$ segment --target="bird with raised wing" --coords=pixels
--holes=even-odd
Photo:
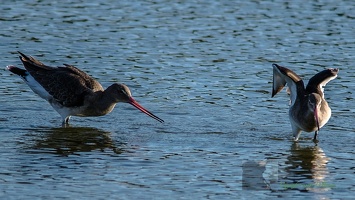
[[[90,116],[101,116],[110,113],[118,102],[122,102],[131,104],[142,112],[160,122],[164,122],[163,120],[153,114],[143,107],[133,98],[129,89],[126,85],[118,83],[113,84],[104,90],[100,83],[81,70],[71,65],[64,64],[64,66],[58,67],[51,67],[44,64],[32,57],[27,56],[20,52],[17,52],[21,55],[20,58],[25,68],[23,69],[13,66],[7,66],[8,71],[20,76],[29,87],[42,98],[49,102],[52,107],[61,115],[63,125],[68,124],[71,116],[89,117]]]
[[[336,78],[339,71],[339,69],[334,69],[332,68],[321,71],[312,77],[305,88],[303,80],[294,72],[287,68],[274,64],[273,65],[273,82],[272,97],[282,90],[287,83],[290,94],[290,99],[289,118],[291,123],[294,140],[297,141],[302,131],[309,132],[315,131],[313,139],[316,143],[319,130],[327,123],[331,116],[331,110],[324,96],[324,86],[330,81]]]

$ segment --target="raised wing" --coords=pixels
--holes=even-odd
[[[38,83],[59,103],[63,105],[68,107],[75,106],[82,106],[84,100],[85,94],[97,91],[103,91],[102,86],[95,80],[88,75],[73,66],[67,65],[64,67],[53,67],[47,66],[33,58],[25,55],[19,52],[22,56],[20,58],[25,68]]]
[[[317,93],[321,95],[324,99],[324,86],[330,81],[336,78],[339,71],[339,69],[330,68],[322,71],[313,76],[309,81],[306,88],[306,92],[309,93]]]
[[[291,103],[291,107],[295,102],[298,94],[299,95],[303,95],[304,93],[304,85],[302,79],[295,73],[287,68],[280,66],[276,64],[273,64],[273,84],[272,97],[273,97],[279,92],[283,89],[286,84],[286,82],[289,88]]]

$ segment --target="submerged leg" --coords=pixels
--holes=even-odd
[[[314,138],[313,137],[313,142],[318,143],[317,137],[318,135],[318,131],[315,131]]]
[[[71,116],[68,116],[64,118],[62,122],[62,124],[63,126],[68,125],[69,125],[69,121]]]

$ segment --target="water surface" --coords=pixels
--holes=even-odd
[[[279,1],[172,1],[160,0],[156,1],[97,1],[93,3],[78,1],[49,2],[45,1],[6,1],[0,5],[0,47],[3,69],[0,73],[2,80],[0,84],[0,134],[0,197],[8,199],[75,199],[82,198],[105,199],[225,199],[274,198],[351,199],[355,187],[354,162],[354,110],[353,106],[354,76],[354,6],[353,1],[308,1],[303,3]],[[94,118],[72,117],[70,128],[61,128],[60,116],[43,100],[34,94],[20,79],[4,69],[6,65],[21,66],[16,50],[34,56],[46,64],[56,66],[66,63],[72,64],[89,73],[107,87],[116,81],[128,85],[137,101],[165,121],[162,125],[127,104],[118,104],[113,112],[106,116]],[[298,143],[292,143],[291,130],[288,118],[288,98],[285,91],[271,99],[272,62],[291,68],[307,81],[314,74],[328,67],[340,68],[339,76],[325,87],[325,93],[333,114],[327,125],[321,129],[317,146],[312,141],[313,133],[303,133]],[[251,190],[243,189],[243,174],[250,170],[256,174],[258,168],[242,166],[250,161],[266,168],[262,175],[268,188]]]

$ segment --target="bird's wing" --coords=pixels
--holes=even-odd
[[[324,86],[330,81],[336,78],[339,71],[339,69],[330,68],[322,71],[313,76],[309,81],[306,88],[306,92],[309,93],[317,93],[321,95],[324,99]]]
[[[104,90],[100,83],[86,73],[81,70],[77,68],[72,65],[64,64],[65,65],[67,70],[69,70],[73,73],[77,75],[82,78],[85,82],[85,86],[89,88],[95,92],[98,91],[102,91]]]
[[[291,106],[294,104],[297,98],[297,95],[302,95],[304,92],[304,85],[302,79],[295,73],[287,68],[280,66],[276,64],[273,64],[273,84],[272,97],[274,96],[283,89],[286,84],[286,82],[289,88],[291,104]]]
[[[65,106],[70,107],[75,106],[79,106],[83,105],[84,101],[85,95],[96,91],[103,90],[101,85],[96,81],[92,78],[83,72],[78,73],[73,66],[61,67],[53,67],[47,66],[36,60],[21,53],[21,60],[25,68],[36,81],[59,103]],[[82,76],[82,73],[87,76]]]
[[[30,56],[26,56],[26,55],[18,51],[19,54],[21,55],[20,58],[23,63],[25,61],[31,63],[37,67],[39,68],[48,69],[53,68],[45,65],[41,62],[34,58]]]

